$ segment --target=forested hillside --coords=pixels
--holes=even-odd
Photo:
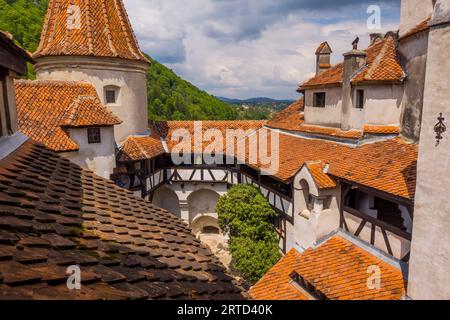
[[[233,120],[237,118],[238,114],[236,108],[221,101],[196,87],[178,76],[171,70],[154,60],[150,58],[152,65],[149,69],[147,78],[149,109],[150,118],[158,120],[166,119],[177,120]]]
[[[0,0],[0,30],[10,32],[18,43],[31,52],[34,52],[38,47],[42,27],[48,2],[48,0]]]
[[[232,120],[239,117],[236,108],[212,96],[179,77],[171,70],[152,59],[152,64],[148,72],[148,105],[150,118],[156,120]],[[0,30],[10,32],[18,43],[31,52],[35,51],[39,43],[41,30],[47,6],[49,0],[0,0]]]

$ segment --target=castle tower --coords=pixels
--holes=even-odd
[[[38,61],[35,67],[38,80],[60,80],[87,81],[93,83],[103,103],[107,105],[113,113],[124,122],[115,128],[115,136],[117,143],[121,143],[130,135],[147,133],[148,129],[147,92],[146,77],[149,62],[140,50],[125,9],[122,0],[50,0],[39,46],[33,57]]]
[[[414,299],[450,299],[450,204],[448,197],[450,186],[450,93],[448,86],[450,79],[450,60],[448,56],[448,45],[450,41],[450,2],[446,0],[437,0],[430,26],[422,124],[419,154],[417,184],[409,277],[408,281],[409,285],[408,295]]]

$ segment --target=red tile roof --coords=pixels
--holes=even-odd
[[[395,41],[392,35],[387,35],[385,39],[378,41],[373,44],[366,50],[367,55],[366,67],[353,77],[351,81],[355,84],[373,81],[401,81],[406,75],[398,60],[398,55]],[[344,67],[343,62],[306,81],[300,85],[299,90],[300,91],[316,87],[331,86],[341,86],[343,81]]]
[[[367,134],[399,134],[400,132],[400,127],[398,126],[389,126],[371,125],[368,125],[364,126],[364,133]]]
[[[418,151],[418,146],[407,142],[401,138],[366,144],[361,146],[353,147],[329,141],[314,139],[307,139],[286,134],[279,133],[279,170],[273,176],[283,181],[290,181],[307,162],[315,162],[320,161],[325,164],[329,164],[329,176],[343,179],[385,192],[412,201],[415,195]],[[259,170],[264,170],[267,166],[249,163],[247,155],[247,164]],[[269,132],[268,136],[269,140],[268,145],[270,146],[273,133]]]
[[[242,299],[241,290],[219,261],[206,246],[202,245],[180,219],[104,179],[100,178],[41,146],[28,142],[0,162],[0,299],[42,299],[46,300],[87,299],[91,300],[172,299]],[[68,290],[66,283],[67,279],[66,268],[73,264],[81,267],[82,290]]]
[[[46,17],[42,32],[40,45],[34,54],[34,58],[46,56],[89,56],[121,58],[148,62],[147,58],[141,52],[134,34],[124,6],[122,0],[91,0],[87,1],[81,0],[50,0]],[[72,15],[70,15],[71,8],[75,8]]]
[[[326,86],[341,86],[343,81],[344,71],[344,63],[340,63],[336,65],[314,77],[305,82],[300,85],[299,90],[300,91],[310,88]]]
[[[113,126],[122,122],[108,110],[106,106],[102,105],[92,84],[81,82],[43,81],[15,81],[15,88],[18,118],[19,127],[20,131],[36,141],[43,144],[53,151],[61,152],[78,150],[78,145],[70,137],[66,129],[68,127]]]
[[[316,162],[307,162],[305,165],[308,169],[312,176],[316,184],[319,189],[328,189],[335,188],[337,185],[336,181],[331,178],[325,171],[326,167],[326,164],[320,161]]]
[[[266,125],[268,127],[273,128],[290,131],[294,131],[304,123],[304,115],[302,112],[304,108],[304,98],[302,97],[297,101],[292,104],[286,109],[275,114],[272,119],[267,122]]]
[[[139,161],[154,158],[161,155],[165,153],[165,151],[159,136],[151,135],[153,136],[141,137],[137,137],[131,136],[127,138],[120,150],[118,157],[118,161],[120,162]]]
[[[371,81],[398,81],[403,79],[406,75],[406,74],[400,64],[395,41],[392,36],[388,36],[386,39],[374,43],[367,51],[366,63],[367,65],[362,71],[352,78],[352,83],[356,84]]]
[[[159,122],[155,124],[157,130],[161,137],[165,140],[170,152],[179,141],[178,140],[172,141],[172,138],[175,132],[179,130],[186,130],[191,136],[192,145],[191,146],[193,152],[195,145],[194,124],[201,125],[203,138],[201,146],[203,151],[212,143],[204,137],[205,132],[209,130],[218,130],[224,138],[223,144],[221,146],[224,153],[226,152],[226,144],[227,130],[240,130],[247,135],[255,132],[262,127],[267,121],[255,121],[249,120],[243,121],[238,120],[236,121],[200,121],[196,122],[192,121],[175,121]],[[236,143],[237,138],[234,138],[233,142]]]
[[[401,270],[395,267],[342,237],[337,235],[315,248],[309,249],[301,254],[294,249],[267,273],[249,292],[251,298],[257,300],[263,300],[304,299],[304,295],[291,284],[290,274],[294,271],[318,292],[324,295],[327,299],[334,300],[399,300],[404,298],[406,293],[406,284]],[[373,266],[378,267],[381,273],[381,288],[370,289],[368,285],[368,281],[371,274],[368,269]]]
[[[291,280],[290,275],[296,268],[298,266],[301,255],[297,250],[292,250],[278,263],[254,286],[249,291],[250,298],[256,300],[309,300],[306,296],[291,284]]]

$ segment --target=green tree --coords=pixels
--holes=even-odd
[[[277,215],[267,200],[262,194],[259,189],[251,185],[239,185],[230,189],[228,193],[220,198],[217,205],[217,211],[219,215],[219,224],[223,231],[230,235],[230,250],[232,257],[232,267],[237,271],[250,283],[254,283],[260,279],[281,257],[280,250],[278,244],[278,237],[275,229],[271,221]]]

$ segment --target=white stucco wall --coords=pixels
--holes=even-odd
[[[308,124],[328,126],[340,127],[341,116],[342,98],[342,87],[333,87],[331,88],[327,88],[312,90],[305,90],[305,122]],[[313,107],[313,101],[314,93],[319,92],[326,92],[326,108],[317,108]]]
[[[369,85],[352,87],[352,106],[349,113],[349,122],[352,129],[362,129],[365,124],[384,125],[399,125],[402,111],[403,84],[385,84],[381,85]],[[308,124],[338,127],[341,127],[342,113],[342,87],[337,87],[333,88],[328,88],[305,91],[305,122]],[[315,92],[326,92],[326,108],[317,108],[313,107],[313,97]],[[358,89],[363,89],[365,96],[365,105],[363,109],[355,108],[356,104],[356,93]]]
[[[384,125],[400,125],[400,117],[402,109],[403,85],[392,85],[386,84],[382,85],[359,86],[353,88],[353,106],[350,111],[350,124],[353,129],[362,129],[365,124]],[[364,108],[362,109],[355,108],[356,102],[356,94],[359,89],[364,90],[365,102]]]
[[[123,121],[123,123],[115,127],[115,137],[118,144],[122,142],[130,135],[142,134],[148,131],[148,119],[146,74],[147,66],[145,63],[106,58],[82,57],[47,57],[38,59],[38,64],[35,66],[37,78],[42,80],[87,81],[94,85],[101,100],[105,104],[105,99],[104,88],[108,86],[115,86],[120,88],[119,100],[117,104],[113,105],[107,105],[109,109]]]
[[[101,143],[95,144],[88,144],[87,128],[73,128],[69,129],[69,136],[79,145],[79,151],[75,152],[64,153],[63,155],[75,163],[84,168],[92,171],[96,174],[107,179],[109,179],[116,165],[115,154],[115,148],[114,131],[113,127],[101,127]]]
[[[401,8],[400,31],[400,36],[402,36],[408,32],[413,28],[426,19],[432,14],[433,8],[433,0],[401,0]]]
[[[450,78],[450,60],[448,56],[448,45],[450,41],[450,2],[438,0],[433,20],[447,23],[434,27],[430,30],[427,65],[424,101],[424,109],[420,142],[418,168],[412,247],[410,266],[408,294],[412,299],[450,299],[450,204],[448,200],[450,187],[450,135],[450,92],[449,88]],[[441,112],[446,119],[447,132],[443,135],[443,139],[437,147],[436,142],[436,134],[433,129]]]

